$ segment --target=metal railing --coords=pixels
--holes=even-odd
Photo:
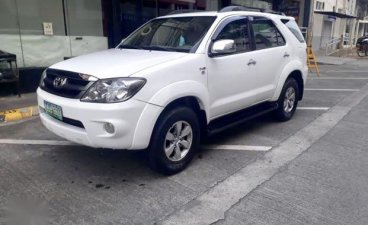
[[[341,38],[333,38],[329,40],[326,45],[325,50],[325,54],[326,56],[330,55],[339,51],[338,46],[341,42]]]
[[[345,56],[353,54],[355,51],[355,46],[356,38],[342,37],[344,38],[333,38],[329,40],[325,47],[325,55],[328,56],[338,52],[342,52],[342,54],[347,55]],[[340,56],[342,55],[340,54],[339,54]]]

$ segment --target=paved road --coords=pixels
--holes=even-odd
[[[264,116],[227,131],[207,141],[214,149],[203,148],[187,170],[175,176],[165,177],[151,171],[147,168],[144,156],[141,152],[131,152],[95,149],[79,146],[60,145],[56,142],[40,145],[35,143],[41,140],[58,141],[63,140],[44,129],[37,118],[21,123],[0,127],[0,143],[18,140],[34,140],[28,144],[0,144],[0,224],[8,224],[17,217],[18,222],[33,220],[45,220],[53,224],[186,224],[194,223],[201,224],[217,223],[222,224],[366,224],[368,214],[367,170],[367,113],[368,99],[363,97],[367,94],[368,66],[363,62],[354,62],[350,64],[338,66],[326,65],[321,67],[322,75],[319,79],[312,73],[307,83],[305,97],[292,120],[285,123],[278,123],[268,116]]]

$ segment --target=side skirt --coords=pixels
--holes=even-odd
[[[268,113],[277,109],[278,105],[276,102],[267,102],[265,103],[261,103],[257,105],[238,111],[221,117],[211,121],[207,128],[207,135],[210,136],[221,132],[225,130],[233,127],[262,115]]]

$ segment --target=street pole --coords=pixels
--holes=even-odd
[[[315,0],[310,0],[310,4],[309,21],[308,27],[307,40],[307,45],[308,47],[312,47],[313,33],[314,14],[314,12]]]

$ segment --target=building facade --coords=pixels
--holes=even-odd
[[[368,36],[368,0],[358,0],[357,5],[357,22],[356,27],[355,38],[360,37],[364,35]]]
[[[312,0],[0,0],[0,50],[17,54],[18,64],[22,67],[46,67],[67,58],[114,47],[125,37],[135,29],[152,18],[164,15],[176,10],[200,10],[215,11],[230,5],[239,5],[254,8],[280,11],[296,18],[300,27],[307,27],[309,22],[309,14]]]
[[[334,40],[340,39],[344,36],[346,40],[355,36],[355,32],[357,12],[356,10],[357,0],[316,0],[314,3],[312,21],[313,35],[312,46],[314,50],[325,49],[329,45],[333,44]],[[334,47],[333,48],[338,47],[336,42]]]

